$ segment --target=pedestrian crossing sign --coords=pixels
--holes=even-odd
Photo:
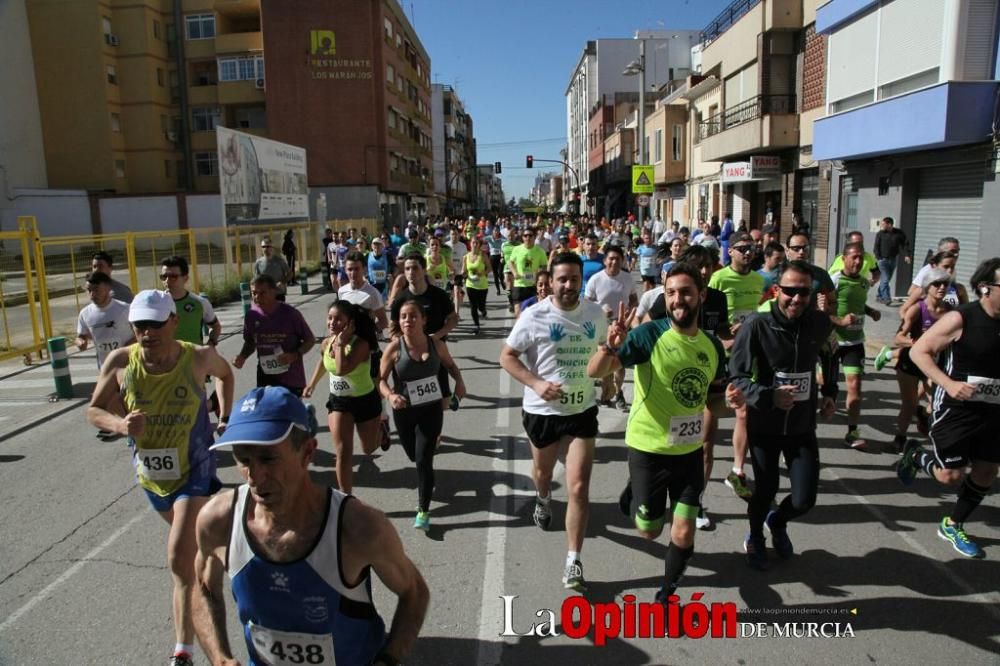
[[[652,165],[632,165],[632,194],[652,194],[654,191],[654,170]]]

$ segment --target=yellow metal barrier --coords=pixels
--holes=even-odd
[[[37,353],[40,358],[47,344],[40,323],[45,313],[39,312],[36,296],[36,283],[33,273],[33,237],[35,233],[35,218],[18,218],[19,231],[13,232],[0,232],[0,324],[2,328],[0,339],[0,361],[23,356],[26,364],[31,362],[31,355]]]

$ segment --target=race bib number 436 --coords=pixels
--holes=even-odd
[[[181,478],[180,462],[177,448],[164,448],[162,449],[136,449],[136,457],[138,472],[141,476],[154,481],[171,480],[177,480]]]
[[[332,635],[328,634],[311,634],[288,632],[268,629],[250,622],[249,627],[252,641],[257,655],[261,662],[273,666],[312,664],[335,664]]]

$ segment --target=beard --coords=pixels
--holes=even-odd
[[[572,309],[579,303],[580,297],[580,292],[572,289],[567,289],[563,290],[555,291],[555,296],[560,306],[566,309]]]
[[[691,308],[683,305],[680,309],[684,313],[679,317],[675,316],[675,309],[669,309],[667,313],[669,319],[673,327],[678,328],[688,328],[696,323],[699,313],[699,307]]]

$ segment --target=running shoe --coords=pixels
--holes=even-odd
[[[746,483],[746,478],[744,474],[738,474],[732,470],[727,476],[725,480],[725,485],[731,489],[737,497],[746,501],[752,498],[753,493]]]
[[[941,520],[938,530],[938,534],[941,538],[950,542],[956,551],[967,557],[980,559],[985,557],[985,552],[974,542],[969,539],[963,528],[963,525],[954,523],[950,518],[946,517]]]
[[[624,397],[623,393],[619,392],[615,399],[614,405],[617,409],[621,410],[625,410],[629,407]]]
[[[768,513],[765,520],[765,524],[772,537],[773,546],[775,550],[782,559],[789,559],[794,553],[794,547],[787,533],[787,527],[774,527],[773,522],[777,512],[773,510]]]
[[[584,592],[587,588],[583,575],[582,562],[577,559],[570,564],[566,565],[562,580],[565,589],[572,589],[578,592]]]
[[[630,479],[629,479],[619,498],[619,509],[622,514],[627,517],[631,517],[631,503],[633,498],[633,494]]]
[[[917,458],[922,450],[916,441],[911,439],[906,441],[900,458],[896,465],[896,473],[903,485],[908,486],[912,484],[917,474],[918,469]]]
[[[172,656],[169,663],[169,666],[193,666],[194,663],[192,657],[186,653],[177,653]]]
[[[535,524],[543,530],[548,530],[551,522],[551,511],[548,503],[543,503],[536,500],[533,516],[533,520]]]
[[[768,566],[767,562],[766,541],[764,537],[756,538],[749,534],[744,539],[743,547],[746,554],[747,564],[752,568],[762,571],[766,571]]]
[[[846,446],[855,450],[866,451],[868,447],[865,439],[861,437],[858,429],[848,431],[848,432],[845,436],[844,441]]]
[[[387,451],[391,445],[391,437],[388,422],[388,418],[380,421],[381,440],[380,447],[381,451]]]
[[[670,603],[670,596],[674,595],[676,590],[676,586],[670,586],[665,584],[659,588],[654,597],[654,602],[661,605],[666,606]]]
[[[480,330],[479,326],[475,326],[473,330],[474,336],[479,336],[480,334]]]
[[[892,349],[888,346],[883,346],[874,359],[874,366],[876,370],[881,371],[892,358]]]
[[[712,527],[712,522],[710,518],[705,511],[704,507],[700,507],[698,515],[696,518],[696,528],[704,530]]]
[[[488,314],[486,310],[485,309],[480,312],[480,316],[484,319],[488,319]]]
[[[508,312],[510,313],[514,313],[514,306],[513,304],[509,304],[508,308]]]
[[[421,511],[418,510],[416,514],[413,527],[428,533],[430,524],[429,512]]]

